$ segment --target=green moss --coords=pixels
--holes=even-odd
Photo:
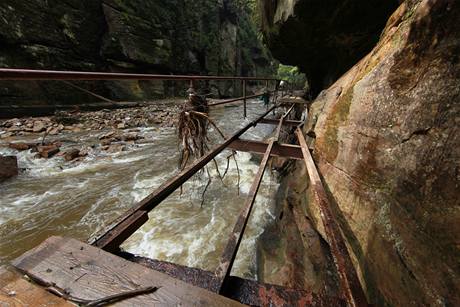
[[[338,152],[339,147],[338,138],[338,130],[341,125],[347,120],[349,113],[351,104],[353,97],[353,86],[347,90],[347,92],[340,97],[338,101],[334,106],[327,119],[326,127],[327,125],[326,131],[323,138],[319,140],[318,147],[324,156],[328,161],[332,161],[336,159]]]

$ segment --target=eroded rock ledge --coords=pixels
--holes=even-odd
[[[310,108],[309,125],[304,131],[314,130],[316,137],[314,141],[314,156],[334,204],[334,208],[370,302],[380,306],[460,306],[460,246],[460,189],[459,185],[460,155],[460,61],[460,2],[453,0],[413,0],[403,2],[388,21],[380,40],[373,50],[329,88],[322,92]],[[299,196],[298,203],[307,199],[307,210],[315,225],[325,238],[318,209],[309,189]],[[298,180],[305,167],[299,162],[291,180]]]

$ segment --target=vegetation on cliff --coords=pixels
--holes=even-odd
[[[91,0],[73,1],[5,0],[0,3],[0,67],[95,71],[113,71],[176,74],[232,75],[261,76],[273,73],[271,55],[259,40],[247,4],[234,0],[217,1],[205,0],[194,1],[174,0],[151,1],[133,0]],[[1,82],[0,95],[2,104],[75,103],[92,101],[95,99],[58,82]],[[78,82],[80,86],[115,100],[138,100],[181,93],[186,89],[186,85],[167,82],[131,81],[127,82]],[[227,96],[236,94],[240,88],[231,82],[210,85],[212,92],[217,95]]]

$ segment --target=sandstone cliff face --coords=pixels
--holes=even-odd
[[[232,0],[213,1],[209,0],[190,1],[178,0],[146,1],[136,0],[5,0],[0,3],[0,67],[78,70],[112,71],[177,74],[246,75],[265,75],[271,73],[271,56],[258,40],[247,10]],[[57,82],[7,82],[0,85],[1,104],[53,102],[61,104],[95,100]],[[142,82],[83,82],[79,85],[115,100],[142,99],[172,94],[184,90],[185,84],[140,81]],[[225,95],[232,95],[237,89],[230,83],[215,88],[215,92]]]
[[[261,12],[264,35],[271,51],[275,57],[284,64],[299,66],[307,75],[314,95],[318,94],[320,90],[328,86],[370,51],[378,41],[381,31],[390,15],[398,6],[398,0],[344,0],[340,1],[332,0],[259,0]]]
[[[460,2],[453,0],[412,0],[403,2],[389,20],[378,44],[372,51],[329,88],[321,93],[310,108],[309,125],[305,130],[314,130],[316,137],[314,144],[314,156],[333,203],[333,207],[370,301],[378,305],[409,306],[460,306],[460,127]],[[296,200],[300,203],[307,200],[307,211],[319,230],[324,234],[318,209],[309,189]],[[296,165],[298,174],[305,170],[301,163]]]

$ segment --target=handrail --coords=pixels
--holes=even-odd
[[[279,79],[266,77],[247,77],[225,76],[211,76],[189,75],[171,75],[149,74],[119,73],[96,72],[78,71],[66,71],[44,70],[20,69],[0,68],[0,80],[187,80],[191,81],[208,80],[241,80],[264,81],[280,81]]]

